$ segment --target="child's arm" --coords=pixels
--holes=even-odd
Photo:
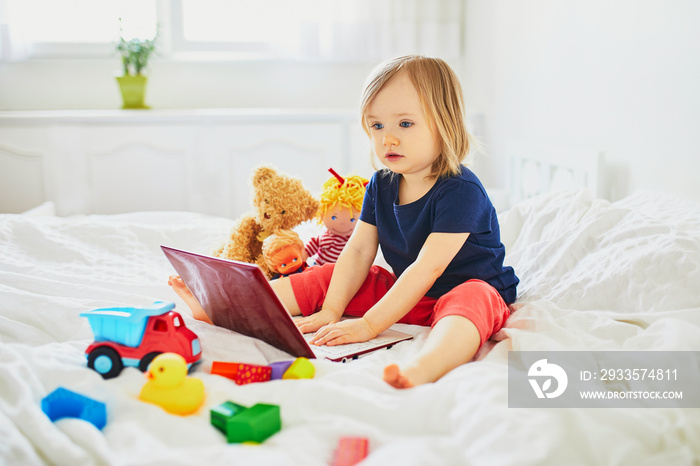
[[[344,321],[329,325],[317,332],[311,343],[332,345],[349,343],[369,340],[388,328],[399,320],[411,310],[432,286],[437,278],[441,275],[468,238],[469,233],[432,233],[426,240],[415,262],[407,268],[385,296],[367,312],[363,318]]]
[[[339,321],[347,305],[357,292],[366,278],[375,259],[378,248],[378,234],[375,226],[364,222],[359,221],[351,237],[341,253],[334,267],[333,273],[322,309],[318,312],[298,320],[297,324],[300,330],[304,333],[314,332],[325,325]]]

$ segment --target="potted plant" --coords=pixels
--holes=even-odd
[[[123,75],[116,78],[120,87],[124,109],[144,109],[151,108],[145,105],[145,92],[147,81],[147,77],[143,74],[150,58],[154,51],[157,35],[152,39],[142,39],[134,38],[128,41],[121,37],[116,49],[121,55],[123,66]]]

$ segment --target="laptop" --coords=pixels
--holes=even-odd
[[[332,361],[345,362],[379,349],[388,348],[401,341],[412,339],[412,335],[391,329],[386,330],[371,341],[333,346],[316,346],[308,343],[314,334],[301,334],[294,321],[274,292],[262,271],[257,265],[207,256],[161,245],[164,254],[215,325],[261,340],[295,357],[327,359]]]

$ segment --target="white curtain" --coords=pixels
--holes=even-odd
[[[445,59],[456,59],[461,56],[464,19],[465,0],[258,0],[255,9],[260,12],[249,18],[256,29],[264,28],[267,40],[271,41],[275,56],[290,59],[329,61],[377,61],[388,57],[415,53],[438,56]],[[0,61],[15,61],[29,58],[37,52],[35,45],[24,37],[23,26],[6,19],[9,1],[24,2],[28,0],[0,0]],[[167,22],[172,20],[169,1],[156,2],[162,30],[168,31]],[[228,0],[226,11],[239,18],[251,0]],[[62,6],[61,13],[77,10],[81,0],[48,4]],[[111,1],[103,4],[90,2],[90,6],[100,5],[104,7],[119,3]],[[84,23],[85,27],[97,27],[98,17],[91,23]],[[39,5],[48,0],[31,0]],[[169,43],[169,38],[161,37],[163,44]],[[42,15],[41,8],[36,8],[38,15]],[[230,22],[223,27],[232,27]]]
[[[291,2],[299,7],[296,20],[287,23],[288,27],[297,29],[283,31],[277,40],[277,45],[283,55],[307,59],[319,59],[343,61],[366,60],[374,61],[388,57],[409,54],[435,55],[447,59],[457,58],[461,55],[464,18],[464,0],[303,0]]]
[[[4,62],[19,61],[26,59],[29,55],[30,45],[23,40],[15,24],[14,30],[8,20],[9,16],[6,0],[0,0],[0,63]]]

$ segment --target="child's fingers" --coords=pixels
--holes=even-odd
[[[317,321],[314,315],[308,316],[297,320],[296,324],[299,329],[303,333],[309,333],[314,332],[320,329],[324,324]]]
[[[332,345],[335,340],[347,334],[343,330],[336,328],[330,328],[327,326],[320,329],[311,341],[312,344],[319,345],[331,344]]]
[[[354,323],[344,322],[340,323],[330,324],[325,326],[320,329],[310,342],[311,343],[317,345],[326,345],[331,346],[362,341],[364,341],[358,333]]]
[[[308,333],[317,331],[326,325],[332,324],[334,321],[332,317],[322,310],[314,314],[301,318],[296,321],[297,326],[302,333]]]

